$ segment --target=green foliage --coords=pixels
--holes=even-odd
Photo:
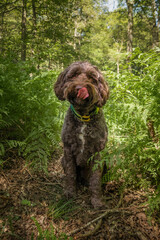
[[[133,53],[132,62],[133,70],[132,68],[132,73],[128,71],[124,71],[122,75],[107,71],[107,78],[110,83],[111,95],[107,105],[104,109],[109,127],[109,154],[107,162],[107,165],[111,167],[112,178],[116,179],[123,178],[125,179],[125,184],[130,185],[139,186],[147,188],[150,183],[158,185],[160,177],[160,161],[159,134],[160,118],[159,114],[160,98],[160,59],[159,48],[158,51],[153,51],[144,54],[140,53],[137,54],[137,50]],[[155,136],[151,135],[148,125],[152,120]]]
[[[30,207],[37,205],[36,204],[31,202],[32,201],[26,200],[28,199],[23,199],[21,202],[22,205]]]
[[[63,218],[63,219],[67,220],[67,219],[71,212],[77,209],[78,207],[73,204],[73,199],[72,199],[68,201],[64,200],[66,199],[61,199],[61,200],[56,203],[55,203],[49,207],[49,210],[48,215],[55,219]]]
[[[157,189],[152,195],[150,194],[149,198],[147,203],[149,204],[149,209],[148,213],[151,217],[152,213],[153,215],[155,211],[158,212],[159,212],[160,208],[160,185],[158,185]]]
[[[68,0],[54,1],[50,0],[46,1],[42,1],[28,0],[24,5],[24,1],[18,0],[17,1],[8,3],[4,1],[4,3],[0,3],[0,17],[1,29],[0,50],[3,56],[9,56],[18,60],[22,59],[22,51],[26,56],[23,60],[31,60],[39,67],[50,67],[65,66],[78,59],[80,55],[79,51],[80,51],[81,40],[86,31],[94,24],[94,20],[99,12],[100,4],[97,0],[95,5],[95,2],[91,0]],[[23,21],[24,9],[25,11],[25,22]]]
[[[50,225],[50,228],[45,230],[43,230],[43,229],[36,219],[34,217],[32,218],[36,226],[38,231],[38,235],[36,239],[39,240],[69,240],[73,239],[71,237],[69,238],[68,239],[67,235],[62,233],[59,237],[56,237],[54,229],[52,225]],[[32,235],[31,239],[35,239],[33,235]]]
[[[39,169],[43,169],[47,170],[47,162],[59,141],[60,131],[63,116],[62,112],[63,108],[62,104],[58,102],[53,92],[53,84],[59,72],[54,71],[39,71],[34,68],[32,64],[28,62],[24,63],[15,63],[1,59],[0,64],[0,80],[1,84],[0,107],[1,110],[0,115],[1,141],[0,146],[0,155],[2,160],[5,152],[11,149],[17,149],[19,153],[27,160],[32,162],[35,167]]]

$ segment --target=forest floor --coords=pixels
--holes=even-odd
[[[0,239],[5,240],[22,240],[39,239],[71,239],[70,237],[62,236],[62,232],[74,239],[111,240],[119,240],[123,239],[130,240],[160,240],[160,225],[156,219],[156,216],[152,218],[148,218],[147,214],[146,193],[142,190],[125,189],[121,195],[119,190],[121,184],[112,181],[107,183],[104,188],[104,195],[106,203],[106,209],[102,210],[96,210],[91,206],[88,189],[82,187],[79,191],[77,197],[69,201],[65,199],[63,194],[64,176],[58,153],[57,159],[49,164],[48,170],[48,174],[32,172],[25,164],[23,159],[18,158],[8,160],[4,166],[0,171]],[[51,231],[54,227],[54,233]],[[43,238],[42,235],[47,236]]]

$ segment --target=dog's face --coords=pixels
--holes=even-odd
[[[67,100],[76,107],[76,106],[80,108],[83,107],[89,107],[94,105],[95,106],[102,107],[106,102],[109,96],[109,88],[102,75],[98,68],[94,66],[87,62],[76,62],[72,64],[61,73],[58,78],[56,83],[55,84],[54,89],[57,97],[61,100]]]

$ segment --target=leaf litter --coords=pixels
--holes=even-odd
[[[66,200],[63,192],[64,182],[64,176],[59,157],[57,159],[50,162],[48,169],[48,175],[41,172],[34,172],[26,166],[24,160],[20,158],[12,160],[11,164],[6,165],[0,171],[0,239],[5,240],[14,240],[19,239],[23,240],[38,239],[67,239],[118,240],[160,240],[160,223],[157,221],[156,216],[149,219],[146,213],[148,208],[146,204],[147,198],[146,194],[143,190],[125,189],[121,195],[119,189],[121,184],[114,181],[106,183],[104,187],[104,196],[106,203],[106,209],[100,210],[95,210],[91,205],[89,199],[90,199],[88,189],[82,186],[78,189],[78,194],[74,199]],[[40,232],[49,230],[52,226],[54,233],[55,238],[40,238]],[[65,237],[60,237],[62,233],[66,233]]]

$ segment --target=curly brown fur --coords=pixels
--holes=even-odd
[[[107,128],[101,107],[105,104],[109,96],[109,88],[98,68],[87,62],[74,62],[60,74],[54,87],[56,95],[60,100],[67,100],[71,103],[78,114],[83,115],[89,115],[96,107],[100,107],[98,114],[94,114],[89,122],[84,122],[77,118],[70,108],[68,110],[65,119],[62,131],[62,139],[64,146],[64,155],[62,159],[62,164],[65,174],[65,184],[66,182],[65,192],[68,197],[72,197],[76,194],[77,184],[78,181],[88,184],[91,192],[91,202],[94,207],[100,207],[103,205],[101,188],[101,179],[102,173],[101,169],[93,170],[94,161],[100,160],[100,156],[99,152],[104,149],[107,138]]]

